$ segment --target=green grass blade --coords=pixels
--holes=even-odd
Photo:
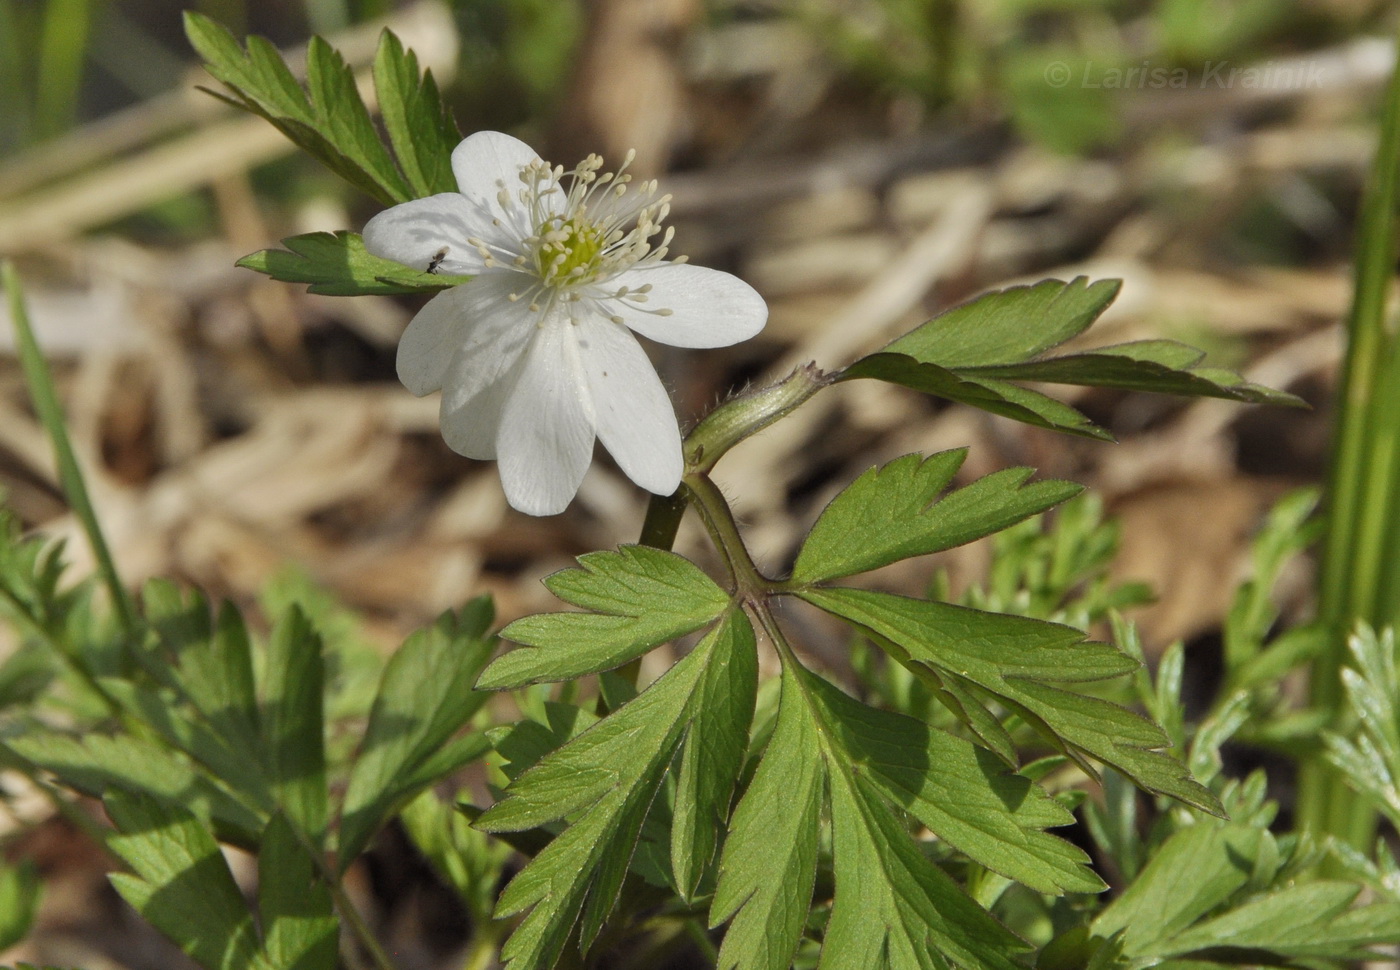
[[[1400,201],[1400,72],[1395,73],[1387,89],[1378,151],[1360,211],[1352,306],[1348,320],[1349,343],[1341,381],[1335,449],[1329,484],[1328,528],[1320,584],[1320,615],[1330,634],[1328,645],[1315,662],[1311,680],[1312,703],[1335,718],[1344,702],[1339,672],[1345,660],[1346,636],[1359,619],[1381,626],[1394,621],[1399,603],[1393,570],[1385,566],[1387,543],[1400,533],[1400,507],[1395,498],[1395,483],[1400,472],[1400,345],[1389,331],[1387,317],[1396,253],[1397,205]],[[1339,836],[1358,846],[1369,842],[1375,814],[1353,795],[1339,775],[1320,762],[1304,765],[1298,808],[1299,827]]]
[[[0,153],[8,153],[28,142],[32,136],[32,112],[31,73],[24,41],[27,33],[18,0],[0,0],[0,91],[6,92],[6,96],[0,99]]]
[[[75,121],[79,88],[82,78],[92,19],[92,0],[50,0],[45,6],[45,13],[38,54],[38,81],[35,99],[35,124],[38,137],[51,137],[67,131]]]
[[[15,330],[20,361],[37,414],[54,447],[62,487],[71,508],[77,516],[92,547],[101,577],[107,587],[124,628],[129,631],[135,628],[136,613],[129,593],[122,583],[108,545],[99,525],[76,455],[66,429],[52,374],[40,350],[27,315],[18,274],[10,262],[0,263],[0,284],[7,294],[11,319]]]

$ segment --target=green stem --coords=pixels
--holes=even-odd
[[[665,550],[672,550],[680,524],[688,504],[688,496],[683,488],[667,496],[653,495],[649,503],[638,544]]]
[[[669,551],[673,547],[680,524],[688,505],[688,495],[685,488],[681,487],[668,496],[653,495],[649,503],[639,539],[639,544]],[[636,686],[640,675],[641,658],[637,657],[616,669],[615,675]],[[608,708],[600,691],[597,701],[596,713],[600,716],[608,714]]]
[[[1329,478],[1327,530],[1319,588],[1319,614],[1328,634],[1327,646],[1314,663],[1310,681],[1311,703],[1326,715],[1333,728],[1340,728],[1346,704],[1339,673],[1346,659],[1346,639],[1359,620],[1381,627],[1396,619],[1395,572],[1385,563],[1394,550],[1385,543],[1400,534],[1400,507],[1395,486],[1400,470],[1400,345],[1388,331],[1387,315],[1396,255],[1397,202],[1400,198],[1400,73],[1393,73],[1385,101],[1380,143],[1360,211],[1352,306],[1348,321],[1348,346],[1341,379],[1335,450]],[[1345,778],[1317,757],[1302,765],[1297,813],[1299,828],[1337,837],[1360,849],[1373,838],[1376,812],[1348,788]]]
[[[684,927],[687,935],[699,950],[703,959],[715,966],[718,962],[718,949],[710,939],[702,923],[697,918],[687,918],[684,922]]]
[[[36,340],[24,304],[19,278],[12,264],[7,261],[0,264],[0,282],[8,294],[10,314],[16,335],[20,360],[37,414],[53,444],[60,478],[66,498],[83,527],[124,630],[130,636],[136,630],[136,611],[130,596],[121,581],[114,560],[99,524],[75,453],[66,429],[53,378]]]
[[[683,446],[689,474],[706,474],[730,448],[789,413],[831,382],[832,378],[810,364],[798,368],[786,378],[774,384],[738,395],[709,413],[687,437]],[[679,526],[691,498],[687,489],[683,487],[669,496],[653,496],[650,501],[639,540],[640,544],[668,550],[673,546]]]
[[[347,924],[352,934],[364,949],[376,970],[397,970],[365,921],[347,894],[339,880],[330,876],[326,866],[320,866],[328,882],[336,908]]]
[[[685,443],[685,455],[688,467],[692,473],[707,473],[730,448],[785,416],[832,382],[834,378],[818,369],[813,363],[798,368],[790,375],[777,383],[742,394],[728,401],[707,415],[687,437]]]
[[[762,599],[771,593],[778,585],[761,574],[744,544],[736,521],[726,499],[711,479],[706,474],[696,473],[687,477],[686,483],[708,532],[735,584],[735,594],[744,599]]]
[[[0,585],[0,598],[9,606],[10,614],[53,653],[65,667],[100,699],[114,718],[124,716],[121,707],[90,670],[77,660],[42,622],[32,615],[21,601],[9,590]]]
[[[496,965],[497,956],[499,949],[499,936],[493,922],[487,921],[477,925],[465,960],[461,970],[487,970]]]

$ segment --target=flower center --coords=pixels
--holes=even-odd
[[[552,217],[539,227],[536,234],[541,241],[536,253],[536,264],[541,277],[547,282],[572,282],[579,283],[591,281],[597,274],[599,259],[605,248],[606,239],[603,227],[587,220],[581,212],[567,219],[559,216]]]
[[[626,305],[630,309],[660,316],[671,316],[671,308],[648,306],[650,285],[604,289],[603,284],[629,269],[665,261],[674,229],[661,226],[669,211],[670,195],[657,196],[657,183],[653,180],[633,185],[632,175],[625,173],[636,154],[631,151],[617,173],[600,173],[602,157],[592,154],[570,171],[539,160],[521,166],[517,174],[521,187],[512,191],[499,179],[497,201],[504,216],[494,221],[514,238],[490,243],[470,236],[489,268],[504,263],[532,279],[508,297],[512,301],[524,301],[531,310],[547,314],[560,301],[575,302],[589,296],[616,324],[624,321],[613,309]],[[661,239],[654,245],[652,239],[660,233]]]

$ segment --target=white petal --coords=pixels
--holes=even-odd
[[[478,366],[472,372],[476,387],[492,381],[512,363],[535,321],[527,309],[507,299],[514,283],[520,279],[519,274],[496,272],[482,274],[469,282],[438,293],[414,316],[398,345],[396,365],[399,378],[412,393],[421,396],[448,385],[448,396],[462,384],[463,376],[448,378],[448,369],[460,357]],[[510,356],[503,364],[497,359],[504,355]]]
[[[497,444],[504,405],[515,383],[515,374],[508,372],[493,383],[481,387],[471,396],[454,404],[444,395],[440,416],[441,432],[445,441],[452,450],[466,457],[478,460],[494,460],[497,456]]]
[[[677,347],[704,348],[727,346],[750,338],[761,331],[767,320],[767,307],[762,297],[748,284],[728,273],[683,263],[661,263],[626,271],[609,280],[603,287],[615,292],[621,286],[633,291],[649,283],[653,287],[640,307],[627,299],[608,299],[599,302],[607,315],[619,315],[631,329],[655,341]],[[662,317],[654,311],[669,309],[671,313]]]
[[[364,227],[363,234],[366,249],[373,255],[401,263],[421,271],[427,271],[430,267],[439,272],[452,275],[471,275],[481,271],[484,263],[476,247],[467,241],[470,237],[479,236],[483,221],[489,228],[490,220],[481,218],[459,193],[444,193],[394,206],[372,217]]]
[[[538,154],[524,142],[503,133],[492,131],[481,131],[468,136],[452,152],[451,163],[461,194],[474,204],[486,204],[493,216],[501,213],[496,197],[503,185],[512,196],[523,186],[518,177],[521,168],[539,158]]]
[[[514,508],[532,515],[551,515],[562,511],[573,498],[591,461],[594,439],[593,412],[579,358],[579,349],[574,329],[566,320],[556,318],[536,329],[503,409],[497,443],[500,476],[507,500]]]
[[[667,495],[676,490],[684,468],[679,430],[672,403],[652,364],[632,334],[622,326],[592,314],[578,322],[580,355],[593,402],[597,435],[619,466],[635,483],[653,493]]]

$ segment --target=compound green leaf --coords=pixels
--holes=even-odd
[[[789,970],[810,909],[817,864],[819,826],[824,798],[825,767],[821,752],[819,729],[795,671],[784,668],[776,726],[750,785],[735,810],[721,856],[718,882],[708,915],[711,927],[730,920],[719,954],[716,970]]]
[[[470,278],[422,272],[366,252],[361,234],[346,231],[316,232],[282,239],[285,250],[262,250],[239,259],[236,265],[265,274],[279,281],[309,284],[310,293],[339,296],[427,293],[461,284]]]
[[[167,748],[127,735],[110,736],[88,733],[80,739],[46,731],[37,731],[5,740],[2,746],[61,780],[67,786],[96,798],[117,787],[143,792],[186,807],[205,823],[212,823],[220,838],[247,848],[255,847],[264,822],[261,815],[202,773],[196,771]]]
[[[187,37],[204,60],[206,69],[232,92],[222,100],[265,118],[295,143],[356,187],[386,205],[406,201],[412,196],[377,135],[349,68],[325,42],[315,38],[308,52],[308,88],[304,91],[274,45],[259,36],[248,37],[246,53],[226,29],[206,17],[187,11],[184,18]]]
[[[914,453],[868,471],[834,498],[818,519],[797,557],[791,582],[804,585],[867,571],[899,560],[951,548],[1001,530],[1048,509],[1082,491],[1081,485],[1059,481],[1026,482],[1034,470],[1026,468],[1009,469],[980,479],[935,501],[935,497],[948,485],[966,457],[966,448],[923,457]]]
[[[1203,354],[1175,341],[1151,340],[1100,348],[1083,353],[1047,358],[1041,355],[1085,330],[1112,301],[1120,288],[1118,281],[1089,282],[1083,276],[1068,283],[1054,280],[990,293],[942,314],[843,371],[840,379],[872,378],[899,384],[1038,426],[1101,439],[1110,436],[1071,407],[1011,381],[1034,381],[1219,398],[1254,403],[1301,405],[1297,397],[1248,382],[1228,371],[1198,366]]]
[[[744,765],[757,692],[758,666],[753,630],[748,623],[728,623],[714,634],[729,639],[704,671],[691,700],[693,720],[683,743],[680,772],[677,780],[670,837],[670,859],[675,882],[684,898],[690,899],[697,891],[718,848],[720,834],[728,822],[730,804],[738,774]]]
[[[216,842],[190,812],[173,802],[114,789],[103,799],[107,812],[118,831],[109,840],[107,845],[131,867],[134,874],[114,874],[109,878],[119,893],[147,920],[207,970],[271,970],[260,954],[252,918]]]
[[[354,73],[339,53],[322,38],[313,35],[309,43],[307,54],[307,89],[310,103],[315,112],[317,130],[349,160],[370,177],[374,185],[387,190],[393,201],[401,202],[413,198],[413,192],[404,180],[380,137],[368,110],[359,94]]]
[[[1092,681],[1123,675],[1137,668],[1136,661],[1106,644],[1085,642],[1080,631],[1061,625],[883,593],[841,588],[814,588],[798,592],[802,598],[856,626],[911,671],[938,684],[956,685],[960,701],[976,703],[979,693],[1011,709],[1091,772],[1085,753],[1120,770],[1146,790],[1170,796],[1217,815],[1222,811],[1215,796],[1192,779],[1183,764],[1160,750],[1170,742],[1154,723],[1111,702],[1051,685]]]
[[[446,613],[433,626],[412,635],[386,665],[358,756],[352,769],[342,811],[339,841],[339,860],[342,870],[362,851],[378,828],[399,808],[440,776],[488,750],[484,737],[468,735],[467,739],[449,743],[490,696],[471,688],[494,647],[495,639],[486,633],[494,615],[489,597],[482,597],[470,603],[457,615]]]
[[[1260,860],[1274,856],[1272,837],[1265,829],[1205,823],[1186,828],[1170,836],[1120,898],[1102,912],[1091,927],[1097,936],[1120,934],[1125,954],[1137,963],[1155,963],[1167,958],[1218,960],[1274,965],[1311,960],[1367,960],[1375,956],[1368,948],[1400,940],[1400,904],[1389,902],[1351,908],[1359,891],[1356,883],[1324,880],[1289,882],[1259,892]]]
[[[950,964],[975,970],[1020,970],[1022,964],[1015,958],[1030,948],[960,890],[949,876],[922,854],[902,823],[848,765],[829,771],[836,889],[819,965],[820,970],[863,970],[876,966],[894,970],[945,970]]]
[[[1012,287],[983,295],[946,311],[883,348],[883,352],[905,355],[921,361],[934,361],[946,368],[963,368],[1023,361],[1036,357],[1085,331],[1115,299],[1122,285],[1119,280],[1102,280],[1091,283],[1084,276],[1067,283],[1051,279],[1027,286]]]
[[[458,190],[458,186],[450,162],[451,153],[462,137],[442,102],[437,85],[430,72],[421,72],[415,54],[406,50],[394,34],[386,29],[381,36],[373,67],[375,85],[382,119],[400,166],[416,198]]]
[[[545,847],[509,884],[496,905],[498,919],[528,910],[501,954],[513,969],[551,967],[575,930],[581,949],[587,950],[615,903],[650,808],[685,735],[692,727],[708,696],[701,687],[713,667],[733,667],[739,654],[753,653],[753,633],[742,613],[733,609],[695,649],[637,697],[540,760],[513,781],[503,799],[478,818],[475,826],[491,832],[513,832],[534,828],[568,817],[569,827]]]
[[[841,373],[840,380],[871,378],[901,385],[923,393],[962,403],[1031,425],[1100,440],[1112,440],[1112,435],[1071,406],[1041,393],[1004,380],[976,376],[904,355],[881,351],[858,360]]]
[[[322,846],[328,822],[328,797],[324,743],[324,666],[321,641],[300,609],[293,607],[280,617],[269,641],[265,678],[266,734],[262,742],[268,754],[267,769],[274,800],[286,822],[293,824],[314,846]]]
[[[0,865],[0,950],[8,950],[26,936],[32,927],[43,890],[35,865],[29,860],[22,860],[18,865]]]
[[[517,620],[500,633],[523,646],[495,660],[480,678],[479,689],[513,688],[543,681],[560,681],[620,666],[657,645],[693,631],[711,622],[730,606],[730,597],[691,562],[677,554],[645,546],[623,546],[618,551],[594,552],[578,558],[579,566],[558,572],[544,581],[551,591],[566,602],[587,611],[539,614]]]
[[[828,727],[832,743],[860,777],[863,790],[874,791],[917,818],[929,831],[981,864],[1044,894],[1058,895],[1066,892],[1093,893],[1107,888],[1089,867],[1089,857],[1073,845],[1041,830],[1074,823],[1073,814],[1027,778],[1010,772],[996,757],[966,741],[910,717],[869,707],[813,676],[810,689]]]
[[[921,851],[898,809],[915,809],[940,783],[932,778],[944,765],[925,762],[948,753],[957,782],[970,781],[994,800],[1000,795],[1028,797],[1025,816],[1014,820],[1004,804],[994,810],[1019,833],[1010,839],[1028,844],[1020,824],[1064,823],[1068,816],[1044,795],[1031,796],[1029,781],[975,766],[970,744],[926,742],[929,729],[908,718],[870,710],[791,662],[784,668],[777,723],[753,780],[735,812],[721,860],[720,877],[711,905],[711,925],[732,919],[719,953],[718,970],[785,970],[790,967],[810,910],[819,846],[819,825],[825,810],[831,820],[836,889],[818,966],[840,970],[882,967],[892,970],[945,970],[950,964],[980,970],[1014,970],[1027,945],[999,924]],[[952,821],[965,806],[925,812],[958,837],[967,835],[968,825]],[[1070,877],[1089,888],[1099,886],[1071,864]],[[984,850],[986,835],[965,840]]]
[[[269,963],[278,970],[335,970],[338,964],[339,922],[334,914],[331,893],[293,827],[283,815],[276,814],[263,834],[259,854],[258,904],[263,934],[263,950]]]

